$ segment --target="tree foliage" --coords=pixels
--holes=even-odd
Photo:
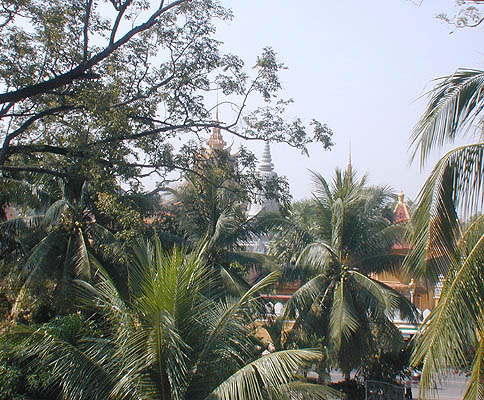
[[[205,254],[208,264],[218,271],[227,289],[236,289],[241,285],[248,288],[246,281],[250,267],[257,265],[274,269],[275,263],[270,257],[245,250],[247,243],[255,238],[268,232],[278,221],[279,214],[275,212],[265,212],[249,217],[247,211],[251,197],[251,183],[238,174],[238,165],[236,156],[231,156],[226,150],[202,159],[197,165],[196,172],[186,174],[184,182],[176,189],[166,189],[171,198],[164,206],[162,213],[167,214],[172,218],[175,236],[163,231],[166,242],[183,242],[193,248],[205,242]],[[287,193],[280,194],[285,189],[276,185],[281,181],[276,181],[275,190],[266,195],[282,199],[287,197]]]
[[[195,159],[193,150],[199,150],[199,134],[216,125],[243,139],[265,138],[285,142],[302,150],[309,141],[320,141],[326,149],[332,145],[330,128],[316,121],[311,122],[314,133],[310,136],[299,119],[289,122],[284,121],[284,110],[290,102],[277,98],[281,85],[277,74],[283,67],[272,49],[266,48],[257,59],[251,73],[246,71],[243,61],[235,55],[222,53],[215,32],[216,20],[228,20],[233,17],[217,0],[127,1],[59,0],[14,0],[3,2],[0,11],[0,52],[3,61],[0,70],[0,138],[2,142],[0,153],[0,169],[4,174],[22,178],[27,173],[103,181],[114,175],[138,189],[142,178],[156,173],[162,181],[171,171],[192,169]],[[206,107],[206,96],[217,87],[238,105],[232,120],[223,123],[213,119],[210,109]],[[249,99],[258,93],[266,105],[247,113]],[[185,143],[177,154],[171,142],[176,137],[182,137]]]
[[[254,319],[257,291],[275,282],[275,274],[268,276],[239,298],[209,298],[203,295],[205,286],[210,285],[210,274],[197,251],[187,255],[178,249],[164,254],[160,241],[155,238],[154,242],[140,243],[134,248],[129,264],[128,296],[121,295],[116,285],[99,265],[98,282],[93,284],[83,281],[79,282],[80,292],[87,306],[94,307],[109,330],[91,338],[78,335],[61,336],[45,328],[36,329],[18,326],[8,337],[17,340],[24,339],[17,348],[21,356],[31,358],[42,366],[49,366],[51,383],[59,387],[65,399],[141,398],[152,399],[222,399],[299,398],[301,392],[310,394],[310,398],[324,398],[335,393],[326,388],[295,382],[297,370],[318,359],[320,355],[317,351],[307,350],[282,351],[260,358],[257,341],[248,331]]]
[[[449,369],[456,369],[469,366],[469,353],[475,354],[470,367],[471,375],[465,399],[484,399],[484,391],[482,382],[483,364],[482,339],[484,331],[482,323],[483,314],[482,263],[483,256],[484,228],[482,223],[483,187],[483,155],[484,145],[482,141],[483,71],[460,69],[450,76],[440,79],[429,95],[428,107],[415,128],[412,138],[413,154],[420,154],[420,161],[424,163],[430,151],[447,143],[453,143],[456,138],[473,129],[477,142],[457,147],[445,154],[435,166],[420,192],[417,209],[414,215],[411,249],[406,261],[406,266],[412,273],[427,278],[430,284],[435,284],[441,276],[445,277],[439,304],[426,321],[426,329],[422,332],[413,356],[413,364],[423,363],[423,369],[421,390],[425,393],[433,388],[434,383],[445,375]],[[460,332],[457,340],[454,332]],[[471,216],[475,217],[463,224]]]
[[[401,339],[401,335],[390,319],[398,309],[410,320],[415,320],[416,314],[409,302],[392,289],[369,277],[370,273],[394,268],[402,262],[402,257],[391,254],[392,246],[402,238],[402,227],[392,225],[392,213],[389,206],[394,197],[388,188],[366,187],[366,176],[359,180],[349,165],[346,171],[337,170],[333,180],[330,184],[319,174],[313,173],[315,185],[312,223],[302,220],[289,218],[286,231],[280,229],[276,241],[298,236],[300,248],[295,250],[296,266],[309,272],[310,279],[304,281],[285,306],[283,318],[291,315],[296,316],[295,328],[301,327],[325,337],[347,379],[351,370],[360,367],[376,347],[375,331],[380,330],[381,336],[391,340]],[[283,247],[275,245],[275,251]],[[312,228],[305,232],[304,227]]]
[[[446,13],[441,13],[437,15],[437,18],[442,20],[451,25],[455,26],[457,29],[462,28],[477,27],[483,22],[484,18],[482,14],[482,0],[455,0],[456,12],[453,16]]]

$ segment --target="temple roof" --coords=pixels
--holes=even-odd
[[[406,221],[410,219],[410,214],[407,206],[404,201],[404,195],[403,191],[399,193],[398,198],[398,202],[396,206],[395,207],[394,212],[395,214],[394,223],[398,223]]]
[[[274,165],[272,161],[270,149],[270,145],[268,141],[266,141],[264,146],[264,150],[262,156],[259,166],[259,173],[262,178],[264,184],[266,184],[272,179],[277,178],[277,174],[274,170]],[[250,204],[248,211],[248,216],[252,217],[262,211],[278,211],[279,207],[276,201],[272,199],[267,199],[264,193],[264,189],[257,196],[257,201]]]
[[[212,133],[210,137],[207,142],[207,143],[209,147],[207,152],[212,153],[216,150],[224,150],[227,143],[225,142],[221,133],[221,129],[219,127],[215,127],[212,129]],[[216,122],[219,123],[218,109],[217,108],[216,115]]]

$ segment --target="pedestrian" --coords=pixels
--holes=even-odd
[[[405,385],[405,399],[407,400],[411,400],[413,399],[412,390],[412,382],[410,378],[406,380]]]

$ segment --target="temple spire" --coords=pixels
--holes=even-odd
[[[212,129],[212,133],[210,137],[207,142],[207,143],[209,147],[208,151],[211,153],[216,150],[224,150],[226,145],[226,143],[223,138],[220,127],[215,127]],[[216,121],[218,125],[219,123],[218,102],[217,104],[216,111]]]
[[[401,191],[398,196],[398,202],[394,210],[395,217],[394,218],[394,222],[397,223],[403,222],[408,220],[411,218],[409,210],[404,200],[404,193],[405,192]]]
[[[272,161],[269,141],[265,141],[264,149],[259,166],[259,175],[262,179],[262,183],[264,186],[271,185],[270,181],[277,178],[277,174],[274,170],[274,165]],[[268,199],[265,190],[270,188],[263,188],[257,195],[257,200],[249,205],[248,212],[248,217],[253,217],[261,212],[266,211],[276,212],[280,209],[277,203],[274,199]]]
[[[259,169],[262,172],[268,173],[273,172],[274,168],[274,164],[272,162],[270,147],[270,145],[268,141],[266,141]]]
[[[352,166],[351,149],[351,141],[349,144],[349,155],[347,169],[348,175],[351,176],[352,174]]]

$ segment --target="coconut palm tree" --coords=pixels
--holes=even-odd
[[[114,245],[115,241],[112,233],[96,222],[92,213],[87,182],[71,182],[63,181],[61,187],[63,197],[50,203],[44,212],[35,212],[30,216],[21,216],[0,224],[2,230],[12,236],[17,237],[23,257],[19,261],[17,267],[23,274],[23,285],[10,312],[14,317],[18,311],[30,285],[40,280],[52,280],[57,282],[57,295],[61,308],[69,304],[66,302],[67,290],[72,280],[81,277],[86,280],[92,275],[93,269],[89,260],[88,253],[102,244],[110,243]]]
[[[312,200],[303,200],[295,202],[288,207],[283,218],[283,223],[271,230],[271,240],[269,244],[269,253],[286,265],[293,264],[303,248],[315,241],[318,236],[319,229],[318,219],[316,215],[317,204]]]
[[[179,235],[185,239],[185,244],[195,248],[200,242],[206,242],[205,251],[208,263],[217,271],[228,286],[234,288],[241,284],[244,289],[248,287],[243,278],[249,267],[255,264],[271,269],[275,268],[274,262],[270,257],[243,250],[248,241],[269,231],[278,221],[279,213],[263,212],[251,217],[247,216],[247,206],[249,201],[248,190],[243,184],[234,180],[233,165],[227,165],[215,159],[206,160],[198,173],[191,173],[186,175],[184,184],[177,190],[167,189],[173,195],[168,207],[168,212],[174,216]],[[240,268],[233,268],[234,264]]]
[[[199,251],[192,251],[189,255],[177,249],[165,254],[159,239],[155,238],[152,242],[141,242],[134,248],[127,264],[129,296],[123,296],[100,264],[95,284],[79,280],[79,292],[85,304],[96,309],[96,315],[110,327],[98,337],[79,340],[60,338],[45,330],[19,327],[11,334],[15,339],[26,338],[19,348],[20,353],[50,367],[51,380],[61,388],[64,399],[282,399],[302,398],[324,398],[335,393],[325,387],[295,381],[297,371],[320,357],[318,351],[308,350],[281,351],[262,357],[260,343],[251,335],[257,303],[256,292],[275,282],[277,274],[269,275],[239,298],[216,297],[208,298],[204,294],[212,276]]]
[[[314,205],[315,225],[307,237],[314,240],[308,244],[303,240],[296,254],[296,266],[309,271],[311,278],[296,291],[286,305],[283,318],[297,313],[295,328],[303,327],[328,338],[337,357],[339,366],[348,380],[351,369],[358,368],[374,347],[374,333],[377,328],[388,336],[397,338],[401,336],[389,317],[397,310],[401,311],[404,317],[414,320],[415,316],[414,310],[407,300],[390,288],[370,277],[370,273],[395,268],[403,259],[390,251],[401,235],[403,227],[392,224],[392,215],[389,205],[395,198],[387,187],[366,187],[366,176],[358,180],[350,165],[346,171],[336,170],[335,178],[329,184],[320,174],[312,173],[316,188],[314,194]]]
[[[429,317],[415,351],[413,361],[415,365],[423,363],[422,385],[423,393],[432,388],[435,382],[450,369],[460,368],[469,363],[469,351],[475,351],[470,367],[472,372],[465,399],[484,399],[483,371],[484,339],[483,311],[484,295],[482,288],[482,259],[484,255],[484,229],[481,221],[484,173],[484,147],[482,132],[484,97],[484,71],[464,69],[459,69],[453,75],[439,79],[436,85],[430,92],[428,106],[414,130],[411,140],[413,158],[418,157],[423,165],[431,151],[453,142],[472,128],[476,139],[474,143],[460,146],[450,151],[439,160],[420,192],[417,209],[413,218],[412,249],[406,261],[406,267],[414,274],[426,277],[430,285],[436,283],[441,275],[446,277],[439,304]],[[461,224],[473,215],[479,215],[475,220]]]

